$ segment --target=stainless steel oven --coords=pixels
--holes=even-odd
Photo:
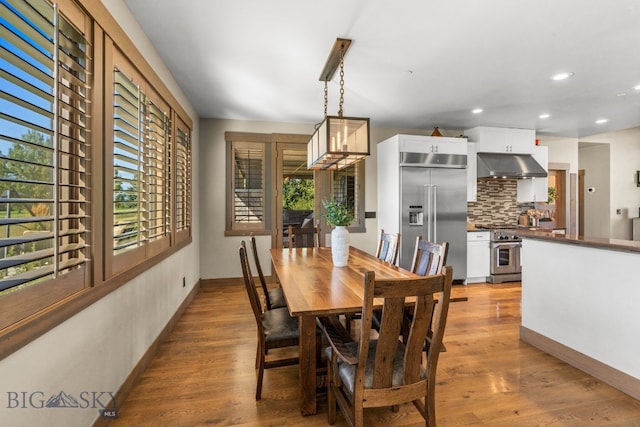
[[[508,230],[493,230],[491,234],[490,248],[491,252],[490,257],[490,275],[488,279],[490,283],[498,283],[521,280],[521,270],[520,253],[522,244],[520,238]]]

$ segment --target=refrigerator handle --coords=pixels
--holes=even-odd
[[[426,238],[428,242],[432,242],[432,230],[435,231],[433,226],[434,218],[433,193],[434,186],[430,184],[425,184],[425,195],[424,193],[426,204],[426,234],[427,232]]]
[[[432,185],[433,189],[432,191],[433,201],[433,240],[432,242],[436,243],[438,242],[437,237],[437,212],[438,214],[437,205],[437,185]]]

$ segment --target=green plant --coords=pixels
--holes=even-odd
[[[347,204],[343,203],[332,198],[331,200],[323,200],[322,202],[326,212],[324,216],[326,219],[328,224],[334,226],[349,226],[354,219],[353,211],[348,208]]]
[[[555,187],[548,187],[548,198],[547,203],[550,204],[554,203],[554,202],[557,198],[557,192]]]

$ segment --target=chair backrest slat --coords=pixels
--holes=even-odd
[[[254,264],[255,264],[263,294],[264,294],[266,309],[269,310],[272,308],[267,285],[261,266],[258,254],[255,236],[252,232],[250,235],[250,242],[254,260]]]
[[[247,254],[246,242],[243,240],[240,245],[239,252],[240,260],[243,273],[243,277],[248,296],[250,301],[253,312],[259,327],[259,329],[262,325],[261,317],[263,312],[262,306],[251,271]]]

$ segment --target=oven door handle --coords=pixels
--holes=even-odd
[[[501,247],[505,247],[518,248],[522,247],[522,243],[520,242],[491,242],[491,244],[492,248]]]

